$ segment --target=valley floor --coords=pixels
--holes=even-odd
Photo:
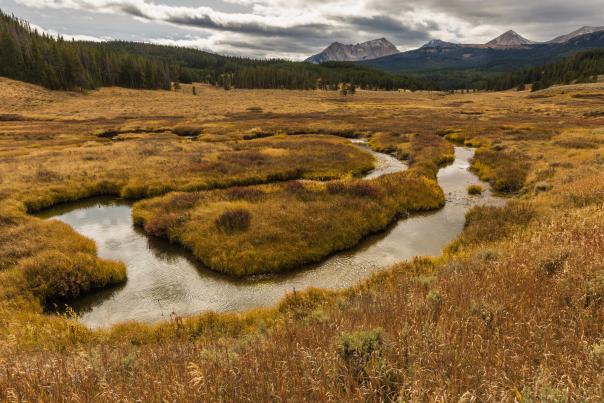
[[[557,87],[542,91],[473,94],[359,92],[350,98],[329,91],[225,91],[197,85],[197,97],[184,85],[178,93],[107,88],[85,94],[49,92],[38,87],[0,78],[0,401],[604,401],[604,90],[600,84]],[[193,250],[202,241],[186,238],[192,228],[213,237],[211,255],[236,247],[248,230],[265,240],[256,257],[240,253],[248,261],[240,267],[238,259],[220,265],[239,270],[265,258],[271,262],[282,241],[292,247],[286,258],[305,257],[305,245],[321,245],[324,239],[309,239],[308,227],[287,227],[304,219],[297,211],[312,205],[325,226],[346,241],[360,224],[334,227],[340,210],[377,218],[362,224],[374,230],[387,225],[387,218],[399,211],[438,207],[446,196],[435,189],[434,176],[439,166],[451,160],[451,145],[444,139],[477,147],[473,170],[509,199],[505,207],[476,207],[468,213],[463,234],[443,251],[443,256],[406,261],[347,291],[308,290],[292,293],[274,308],[231,314],[202,313],[151,325],[127,323],[104,330],[89,330],[66,315],[58,316],[42,312],[45,304],[57,298],[77,297],[94,289],[126,281],[127,269],[121,263],[98,259],[95,245],[59,222],[45,221],[27,214],[62,202],[108,194],[142,201],[137,204],[140,224],[149,233],[192,245]],[[341,137],[365,137],[373,148],[408,160],[410,170],[387,182],[362,183],[355,177],[372,168],[371,157]],[[271,226],[280,230],[263,238],[265,228],[246,225],[285,201],[299,207],[275,219]],[[306,192],[332,189],[329,199],[313,200]],[[304,237],[287,228],[305,228]],[[269,208],[254,208],[258,200]]]

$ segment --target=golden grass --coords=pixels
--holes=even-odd
[[[133,209],[134,220],[152,235],[165,236],[184,245],[210,269],[238,276],[283,271],[321,260],[334,252],[352,247],[368,234],[381,230],[402,214],[438,208],[444,203],[444,196],[435,181],[408,173],[400,173],[369,180],[351,180],[325,183],[309,182],[294,182],[196,194],[171,194],[159,199],[151,199],[137,203]]]
[[[549,90],[538,96],[515,92],[454,95],[365,92],[346,98],[322,92],[216,90],[199,87],[198,97],[174,93],[103,89],[86,95],[53,93],[2,79],[0,86],[10,89],[0,114],[17,114],[25,120],[0,121],[0,156],[3,166],[0,185],[0,400],[116,400],[229,401],[239,400],[340,401],[603,401],[604,384],[604,230],[602,150],[603,118],[585,114],[594,109],[593,99],[575,96],[600,91],[601,84]],[[495,184],[516,163],[527,164],[514,191],[519,199],[501,208],[478,208],[470,212],[464,232],[439,259],[418,259],[395,267],[351,289],[338,292],[311,290],[288,295],[276,308],[229,314],[203,314],[154,325],[126,324],[94,332],[66,318],[42,314],[42,299],[119,280],[120,265],[96,260],[94,246],[60,223],[43,221],[26,215],[23,202],[30,194],[53,194],[44,205],[66,199],[65,194],[84,195],[85,174],[68,170],[70,160],[80,163],[89,148],[101,157],[111,141],[94,136],[94,131],[128,125],[167,128],[189,125],[202,127],[201,141],[193,142],[172,135],[136,133],[115,144],[124,155],[116,165],[112,154],[86,173],[92,175],[133,174],[143,186],[156,180],[155,186],[172,184],[177,160],[188,152],[233,153],[231,141],[242,138],[251,130],[270,133],[322,133],[343,134],[351,131],[370,137],[375,147],[405,144],[396,133],[420,135],[430,144],[434,134],[446,135],[451,128],[483,148],[473,165]],[[241,201],[226,201],[227,189],[204,192],[204,197],[216,197],[213,207],[228,202],[251,211],[258,195],[230,189]],[[260,186],[279,197],[295,198],[284,183]],[[417,164],[419,176],[434,175],[437,159]],[[269,137],[257,153],[281,159]],[[156,155],[136,157],[150,142],[156,147]],[[45,162],[40,170],[24,162],[30,155]],[[335,168],[339,176],[355,170],[347,163]],[[287,137],[301,146],[307,138]],[[314,190],[327,185],[303,183]]]
[[[520,191],[524,185],[529,169],[529,164],[527,160],[527,156],[519,152],[512,152],[500,151],[495,149],[481,148],[477,150],[472,162],[472,168],[483,181],[489,181],[494,189],[503,193],[514,193]]]
[[[436,135],[416,135],[409,143],[411,170],[369,180],[356,179],[323,183],[293,181],[282,184],[229,189],[212,193],[187,193],[171,194],[159,199],[150,199],[137,203],[133,209],[134,222],[144,228],[151,235],[166,237],[185,246],[210,269],[237,276],[281,272],[319,261],[336,252],[356,245],[367,235],[382,230],[400,216],[441,207],[444,203],[444,196],[434,179],[439,166],[452,159],[452,146]],[[270,147],[267,152],[276,154]]]
[[[276,138],[239,142],[211,143],[179,139],[171,135],[151,134],[144,138],[121,141],[102,140],[86,141],[78,145],[54,146],[24,150],[23,155],[11,155],[0,162],[0,174],[4,182],[2,191],[5,195],[23,202],[31,212],[60,202],[76,200],[96,195],[113,195],[129,198],[138,198],[164,194],[171,190],[198,190],[302,178],[315,179],[331,179],[353,174],[359,174],[372,168],[372,157],[340,139],[323,136]],[[280,150],[278,154],[262,152],[265,148]]]
[[[478,195],[482,194],[483,190],[482,186],[480,185],[469,185],[467,189],[468,194],[473,195]]]

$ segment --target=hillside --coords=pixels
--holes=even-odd
[[[384,38],[374,40],[361,43],[354,45],[347,45],[336,42],[333,43],[323,51],[304,60],[310,63],[318,64],[330,61],[351,61],[370,60],[398,53],[398,49],[390,42]]]
[[[604,47],[604,30],[576,36],[563,43],[533,44],[513,32],[508,32],[490,42],[492,45],[465,45],[433,40],[416,50],[358,62],[325,62],[317,64],[279,60],[259,60],[223,56],[193,49],[131,42],[115,41],[98,43],[66,41],[37,33],[26,22],[0,13],[0,75],[42,85],[51,89],[82,90],[108,86],[154,89],[170,89],[172,82],[190,83],[195,82],[205,83],[224,88],[271,89],[311,89],[338,90],[342,83],[351,83],[362,89],[398,90],[507,89],[519,81],[518,77],[527,68],[545,65],[583,50]],[[395,48],[388,42],[383,39],[369,42],[352,53],[358,57],[372,57],[380,53],[394,52]],[[342,58],[348,58],[348,48]]]
[[[510,30],[496,38],[490,41],[485,44],[486,47],[501,47],[505,48],[512,47],[520,47],[526,45],[531,45],[536,43],[523,37],[514,31]]]
[[[567,42],[572,39],[583,35],[597,32],[604,31],[604,26],[596,27],[588,26],[584,26],[570,33],[563,35],[561,35],[547,42],[548,43],[563,43]]]
[[[480,45],[430,46],[373,60],[357,62],[360,64],[393,73],[427,73],[442,70],[452,70],[456,71],[469,70],[477,70],[491,72],[506,72],[549,63],[582,50],[604,48],[604,30],[575,37],[563,43],[539,44],[528,44],[515,40],[516,46],[502,46],[492,47]]]
[[[503,90],[518,87],[520,88],[526,84],[532,84],[532,91],[544,89],[553,85],[560,84],[583,83],[596,82],[599,75],[604,74],[604,49],[582,51],[553,63],[522,70],[515,72],[498,76],[490,81],[485,88],[495,90]]]
[[[190,83],[194,81],[210,84],[228,89],[232,87],[242,88],[325,89],[337,90],[341,83],[354,83],[362,88],[392,90],[403,88],[420,88],[424,85],[419,80],[383,72],[364,66],[359,66],[348,63],[330,63],[319,65],[281,60],[260,60],[222,56],[193,49],[121,41],[101,42],[87,42],[67,41],[40,34],[29,26],[27,22],[0,12],[0,75],[41,85],[51,89],[72,90],[92,89],[103,86],[119,86],[131,88],[171,89],[171,82]]]
[[[174,75],[169,65],[160,61],[111,50],[99,44],[71,42],[39,34],[29,26],[26,22],[5,14],[0,9],[0,75],[46,86],[51,89],[89,89],[101,86],[120,86],[136,88],[161,89],[169,89]]]

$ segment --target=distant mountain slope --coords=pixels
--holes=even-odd
[[[550,43],[564,43],[579,36],[585,35],[586,34],[590,34],[595,32],[604,31],[604,26],[596,27],[585,26],[568,34],[559,36],[547,42]]]
[[[500,36],[486,43],[486,47],[515,47],[534,44],[535,42],[529,40],[523,37],[514,31],[510,30]]]
[[[591,50],[581,51],[570,56],[546,65],[542,65],[519,71],[507,73],[500,73],[487,82],[484,88],[488,90],[505,90],[513,88],[523,88],[527,84],[531,84],[532,91],[540,90],[555,85],[561,84],[566,85],[576,83],[592,83],[597,81],[599,75],[604,74],[604,49]]]
[[[426,49],[435,48],[452,48],[460,46],[461,45],[457,44],[440,40],[436,39],[433,39],[428,42],[421,47],[422,48]]]
[[[377,39],[354,45],[348,45],[337,42],[333,43],[323,51],[305,60],[308,62],[317,64],[329,61],[352,61],[369,60],[398,53],[398,49],[390,42],[384,38]]]
[[[400,73],[439,71],[444,69],[453,70],[466,70],[475,69],[505,72],[549,63],[582,50],[604,48],[604,30],[578,36],[563,43],[531,44],[520,44],[518,39],[508,36],[515,45],[499,45],[495,46],[479,45],[465,45],[429,47],[425,47],[372,60],[357,62],[363,65],[374,67],[384,71]],[[506,43],[504,40],[497,43]]]

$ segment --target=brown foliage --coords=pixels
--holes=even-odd
[[[248,229],[250,225],[251,219],[251,215],[249,211],[244,209],[238,208],[240,209],[231,209],[226,211],[219,216],[215,221],[216,226],[220,229],[226,232],[231,232],[244,231]]]

